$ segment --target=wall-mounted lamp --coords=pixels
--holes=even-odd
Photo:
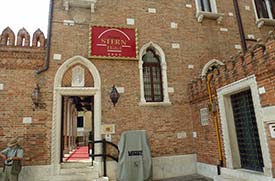
[[[117,103],[120,96],[120,95],[115,86],[116,85],[113,85],[112,90],[110,94],[110,97],[113,104],[115,107],[116,102]]]
[[[32,94],[32,98],[31,96],[34,105],[36,109],[38,106],[39,108],[40,100],[40,96],[41,98],[40,92],[40,88],[38,84],[37,84],[35,88],[34,87]]]

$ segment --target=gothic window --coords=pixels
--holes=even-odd
[[[140,101],[139,106],[166,106],[171,105],[169,98],[168,90],[167,71],[167,66],[164,52],[160,46],[152,42],[143,45],[140,51],[139,58],[140,85]]]
[[[275,0],[254,0],[255,5],[258,18],[260,19],[261,18],[274,19],[275,17]]]
[[[146,102],[162,102],[163,100],[163,93],[162,82],[161,69],[160,58],[151,47],[146,50],[146,54],[142,57],[143,65],[143,73],[144,91],[144,95]]]

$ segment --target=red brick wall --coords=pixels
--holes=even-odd
[[[159,45],[165,52],[167,65],[168,86],[174,88],[175,92],[170,95],[171,106],[142,107],[138,105],[140,96],[138,61],[90,59],[100,72],[102,87],[102,123],[112,123],[116,125],[116,133],[112,138],[116,144],[122,132],[126,130],[139,129],[146,129],[152,150],[153,156],[176,155],[193,153],[198,152],[199,161],[215,164],[217,157],[215,139],[214,126],[210,124],[206,130],[200,128],[198,123],[192,120],[198,120],[198,113],[191,109],[198,110],[204,104],[190,106],[189,97],[187,90],[189,81],[200,72],[204,65],[210,60],[215,59],[224,60],[238,51],[233,46],[240,43],[235,17],[228,16],[228,12],[235,12],[232,2],[227,0],[217,1],[218,11],[225,14],[222,25],[213,20],[205,19],[202,23],[198,23],[195,15],[196,9],[194,1],[173,0],[149,1],[125,0],[121,1],[107,0],[97,1],[95,13],[91,14],[90,10],[71,7],[69,11],[65,11],[61,0],[55,0],[52,27],[50,65],[47,71],[38,75],[34,74],[37,67],[41,68],[45,53],[31,48],[29,52],[17,47],[0,52],[0,83],[4,83],[5,89],[0,92],[0,102],[6,106],[0,108],[0,120],[3,125],[0,129],[0,134],[3,139],[0,143],[0,150],[4,147],[9,137],[18,134],[21,138],[21,142],[26,151],[26,164],[38,165],[39,164],[50,164],[50,152],[53,94],[53,85],[55,73],[62,63],[73,56],[78,55],[88,58],[89,30],[89,24],[100,25],[132,27],[138,29],[138,42],[139,48],[150,41]],[[258,29],[255,24],[254,14],[250,0],[244,0],[240,4],[246,34],[252,33],[258,38],[262,37],[273,27],[265,27]],[[30,95],[37,82],[41,86],[42,100],[45,107],[32,112]],[[113,107],[109,98],[109,93],[113,84],[126,88],[117,105]],[[63,20],[70,20],[81,17],[85,21],[73,26],[65,26]],[[193,130],[197,131],[200,136],[200,131],[206,136],[202,140],[198,139],[193,140],[192,135]],[[33,118],[33,125],[22,125],[22,119],[29,116]],[[135,25],[131,26],[126,25],[126,18],[135,18]],[[187,132],[187,138],[177,139],[177,133],[183,131]],[[62,61],[57,61],[52,59],[54,53],[62,54]],[[171,43],[180,43],[180,49],[171,49]],[[178,23],[178,29],[170,29],[170,22]],[[156,8],[157,14],[148,13],[148,8]],[[250,5],[251,11],[244,11],[245,4]],[[228,32],[222,32],[219,28],[228,28]],[[192,4],[192,8],[185,8],[187,3]],[[189,64],[194,65],[194,69],[188,69]],[[206,101],[205,94],[201,98]],[[17,127],[11,131],[10,127]],[[35,59],[34,55],[40,57]],[[11,54],[16,54],[10,58]]]
[[[0,83],[4,85],[4,90],[0,90],[0,124],[1,122],[0,131],[0,148],[1,150],[5,148],[8,141],[13,137],[18,137],[20,145],[25,149],[25,156],[24,163],[25,165],[36,164],[38,165],[49,164],[49,156],[50,140],[46,138],[49,137],[50,133],[51,120],[47,120],[47,116],[51,114],[49,106],[44,110],[33,110],[33,106],[31,96],[33,90],[36,85],[37,80],[36,71],[43,66],[45,59],[45,47],[41,46],[40,48],[29,46],[22,47],[13,45],[7,46],[2,45],[0,48]],[[23,124],[23,117],[32,117],[32,124]],[[42,93],[42,99],[44,102],[44,89],[42,85],[41,91]]]
[[[235,57],[225,62],[225,65],[220,67],[214,71],[214,77],[211,83],[212,91],[214,94],[214,100],[217,100],[217,96],[216,91],[217,89],[253,74],[256,76],[257,83],[258,87],[265,87],[266,93],[260,95],[260,99],[262,107],[275,105],[275,100],[274,96],[275,92],[274,88],[275,68],[274,60],[275,50],[275,42],[273,33],[271,33],[266,43],[260,43],[251,48],[242,59],[240,56]],[[201,126],[199,112],[200,108],[207,107],[209,103],[206,84],[206,80],[198,79],[189,84],[189,90],[192,107],[194,124],[194,131],[198,132],[198,137],[194,141],[194,146],[198,155],[198,161],[212,164],[218,161],[218,155],[217,142],[215,132],[215,128],[212,120],[212,116],[208,116],[210,117],[208,126]],[[275,163],[275,153],[273,148],[275,143],[274,139],[271,139],[269,130],[268,123],[265,123],[265,131],[267,136],[272,163],[274,169]],[[220,122],[220,119],[218,118],[220,133],[221,138],[222,138]],[[224,147],[223,150],[223,156],[225,160],[224,151]],[[266,52],[264,55],[264,48],[265,47]],[[223,138],[221,140],[223,148]],[[200,149],[205,148],[207,149]]]

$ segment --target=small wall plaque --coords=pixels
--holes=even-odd
[[[115,134],[115,125],[113,124],[105,124],[101,125],[101,134],[109,135],[114,134]]]
[[[204,126],[208,125],[208,116],[209,118],[208,113],[208,108],[204,108],[200,109],[200,117],[202,126]]]
[[[81,66],[77,66],[73,68],[72,71],[72,86],[75,87],[73,86],[83,87],[85,82],[84,77],[85,77],[84,74],[84,70]]]

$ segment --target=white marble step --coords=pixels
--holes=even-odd
[[[99,178],[98,175],[99,174],[95,174],[81,173],[74,173],[76,174],[71,174],[61,175],[55,176],[51,178],[51,181],[88,181],[95,180]]]
[[[224,175],[218,175],[214,177],[214,181],[249,181],[247,179],[243,179],[232,177],[234,176]]]
[[[107,177],[102,177],[94,179],[91,181],[109,181],[109,178]]]
[[[91,162],[89,161],[85,161],[83,162],[66,162],[61,164],[61,169],[66,168],[86,168],[91,166]],[[94,166],[96,165],[95,163]]]
[[[82,168],[64,168],[60,169],[60,173],[61,175],[66,174],[82,173],[97,173],[98,175],[98,170],[93,167],[84,167]]]
[[[53,176],[51,179],[51,181],[91,181],[99,179],[99,173],[98,169],[97,164],[94,164],[94,166],[91,166],[91,162],[87,161],[83,162],[69,162],[63,163],[61,164],[60,175]]]

